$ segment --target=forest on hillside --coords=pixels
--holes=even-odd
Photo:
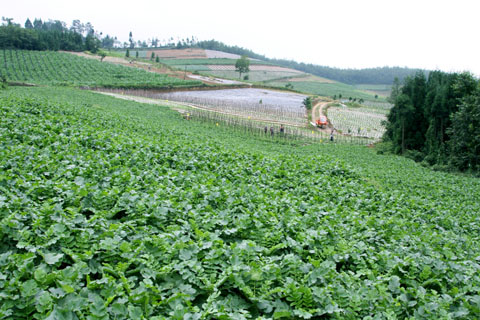
[[[446,73],[434,70],[427,78],[421,71],[412,77],[407,77],[402,85],[399,81],[395,82],[390,99],[394,106],[389,113],[384,141],[389,143],[393,152],[399,154],[404,154],[418,161],[437,166],[443,169],[452,168],[464,171],[480,171],[480,81],[468,73]]]
[[[5,24],[0,27],[0,49],[48,50],[55,51],[61,50],[70,51],[89,51],[95,53],[102,47],[107,48],[112,48],[115,40],[116,39],[107,35],[103,37],[102,33],[96,32],[92,24],[88,22],[84,24],[78,20],[73,21],[71,27],[67,27],[65,22],[57,20],[42,21],[41,19],[35,19],[32,24],[31,19],[27,19],[23,27],[19,24],[15,23],[9,18],[3,18]]]

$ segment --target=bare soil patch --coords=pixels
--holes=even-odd
[[[186,49],[163,49],[151,50],[147,51],[147,57],[151,56],[152,52],[161,59],[201,59],[208,58],[206,53],[204,49],[196,49],[188,48]]]
[[[311,111],[312,113],[312,120],[313,124],[316,124],[316,120],[321,116],[323,116],[327,117],[328,125],[324,128],[318,128],[317,126],[317,130],[327,133],[331,133],[330,132],[333,128],[333,126],[330,121],[326,115],[326,111],[327,107],[330,102],[320,101],[313,106]]]
[[[293,69],[285,68],[285,67],[266,65],[250,65],[249,67],[250,71],[257,71],[278,72],[286,72],[302,74],[303,72]],[[235,66],[233,65],[208,65],[208,68],[213,71],[235,71]]]
[[[288,79],[288,82],[310,82],[329,83],[335,83],[335,81],[328,79],[312,75],[309,75],[304,77],[292,78]]]

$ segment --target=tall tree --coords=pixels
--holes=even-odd
[[[13,21],[12,23],[13,19],[14,18],[2,17],[2,21],[8,26],[14,25],[14,24]]]
[[[235,67],[235,69],[238,73],[239,71],[239,77],[241,78],[242,73],[246,73],[250,71],[249,68],[250,61],[249,60],[247,56],[244,55],[240,57],[242,58],[236,60]]]
[[[73,20],[72,23],[70,30],[79,34],[84,34],[85,28],[83,24],[80,20],[76,19],[77,20]]]
[[[452,140],[449,141],[450,151],[450,155],[449,160],[451,165],[463,171],[467,170],[476,171],[480,171],[480,86],[474,94],[469,95],[462,99],[461,103],[457,112],[452,115],[452,126],[448,130]]]
[[[43,26],[43,23],[41,19],[35,19],[33,23],[34,29],[37,30],[41,30]]]
[[[33,25],[29,18],[27,18],[27,19],[24,26],[25,26],[26,29],[33,29]]]
[[[129,33],[129,48],[132,49],[135,47],[135,41],[133,40],[133,36],[131,30]]]
[[[106,35],[101,41],[101,45],[103,49],[104,48],[110,49],[113,48],[115,41],[115,39],[114,38],[109,36],[110,35]]]
[[[90,31],[85,39],[85,49],[90,52],[95,53],[97,52],[100,46],[100,41],[95,37],[95,33],[93,29],[90,30],[92,31]]]
[[[416,159],[423,160],[431,164],[452,165],[461,170],[479,170],[480,148],[480,97],[479,81],[467,73],[459,74],[436,71],[430,73],[427,81],[423,73],[417,73],[414,77],[406,78],[403,87],[399,88],[398,83],[394,86],[390,100],[394,105],[387,117],[386,130],[383,140],[392,142],[394,153],[404,153],[408,150],[412,150]]]

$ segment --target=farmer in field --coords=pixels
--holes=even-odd
[[[273,138],[274,135],[274,130],[273,126],[271,127],[270,128],[270,133]]]
[[[264,132],[266,136],[268,129],[268,128],[266,125],[264,128]]]
[[[284,134],[284,128],[283,124],[281,124],[280,131],[280,135],[283,136]]]
[[[332,129],[330,136],[330,141],[333,142],[334,140],[334,129]]]

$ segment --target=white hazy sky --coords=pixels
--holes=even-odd
[[[220,0],[139,0],[134,1],[84,0],[78,1],[56,0],[4,0],[0,10],[0,15],[13,18],[16,23],[24,24],[26,18],[46,20],[50,19],[65,21],[69,27],[75,18],[85,23],[90,21],[97,31],[116,36],[122,41],[127,41],[130,30],[135,40],[146,40],[153,37],[161,39],[196,36],[200,41],[214,39],[225,43],[250,49],[267,57],[292,59],[301,62],[344,68],[357,68],[391,66],[401,66],[448,71],[469,71],[480,76],[480,0],[435,1],[427,0],[297,0],[284,1],[240,0],[236,1]]]

